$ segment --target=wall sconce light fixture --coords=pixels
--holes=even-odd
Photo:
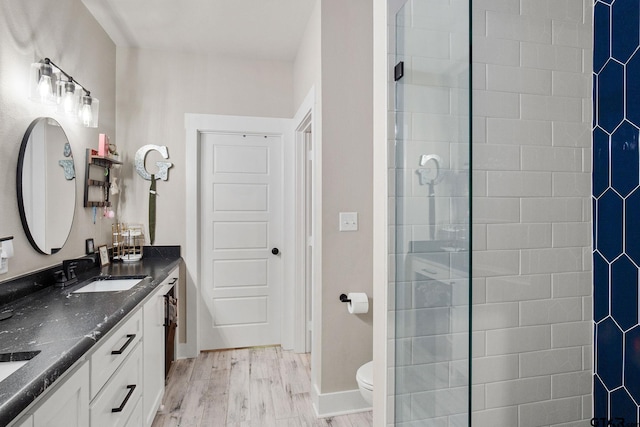
[[[58,112],[75,117],[83,126],[93,128],[98,127],[99,100],[91,95],[90,91],[48,58],[44,59],[31,65],[30,84],[30,99],[41,104],[57,107]]]

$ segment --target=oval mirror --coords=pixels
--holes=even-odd
[[[76,203],[75,167],[69,141],[60,124],[52,118],[43,117],[35,120],[30,124],[23,138],[19,154],[16,183],[20,216],[27,238],[35,249],[42,254],[54,254],[63,247],[69,235],[73,221]]]

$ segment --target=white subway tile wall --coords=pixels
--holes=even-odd
[[[591,275],[591,201],[591,122],[592,0],[473,0],[473,57],[474,119],[482,124],[473,127],[473,184],[474,292],[485,293],[485,304],[474,299],[472,311],[474,358],[472,362],[474,427],[588,426],[591,415],[592,348]],[[484,277],[484,288],[475,284]]]
[[[473,28],[472,227],[473,250],[472,365],[472,421],[474,427],[584,427],[591,416],[592,334],[591,229],[591,146],[592,0],[473,0],[472,21]],[[408,111],[390,115],[389,154],[390,216],[389,299],[389,425],[418,426],[428,417],[430,426],[467,426],[467,417],[452,415],[464,412],[466,363],[463,342],[467,334],[445,334],[467,328],[454,319],[445,323],[437,303],[431,304],[435,295],[424,290],[434,288],[427,282],[413,282],[399,267],[407,257],[394,254],[408,252],[408,240],[426,240],[430,229],[423,225],[428,208],[426,186],[415,186],[415,176],[395,171],[395,134],[410,142],[401,164],[409,168],[404,162],[460,138],[459,117],[448,114],[460,101],[460,94],[445,87],[456,85],[436,72],[463,40],[453,36],[466,19],[457,19],[452,11],[468,0],[408,0],[414,14],[405,13],[399,23],[417,27],[406,40],[405,78],[414,88],[404,100]],[[438,206],[437,217],[454,217],[454,206]],[[464,151],[452,147],[445,164],[464,157]],[[396,63],[394,42],[390,42],[390,64]],[[395,95],[391,78],[390,105],[393,111]],[[396,183],[411,183],[399,194]],[[446,45],[423,40],[451,40]]]

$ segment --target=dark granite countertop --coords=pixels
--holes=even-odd
[[[138,306],[168,275],[181,261],[178,248],[177,254],[173,251],[155,256],[145,256],[142,260],[134,263],[116,263],[102,269],[96,268],[78,275],[78,284],[63,288],[38,285],[41,289],[0,307],[0,311],[13,309],[13,317],[0,322],[0,353],[32,352],[36,351],[40,353],[0,383],[0,426],[5,426],[11,421],[81,358],[115,326]],[[84,293],[72,294],[73,291],[82,287],[84,281],[98,275],[128,276],[139,275],[150,276],[128,291]]]

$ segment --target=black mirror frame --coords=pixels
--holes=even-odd
[[[49,117],[38,117],[32,121],[25,132],[21,143],[17,165],[16,180],[17,198],[20,218],[23,228],[28,240],[34,249],[39,253],[45,255],[52,255],[60,251],[68,239],[70,234],[71,229],[65,240],[60,248],[51,248],[51,254],[43,251],[37,244],[31,232],[28,224],[24,207],[22,182],[24,158],[29,140],[34,127],[43,120],[55,120]],[[62,127],[61,128],[66,138],[66,133]],[[75,205],[74,207],[74,216],[75,214]]]

